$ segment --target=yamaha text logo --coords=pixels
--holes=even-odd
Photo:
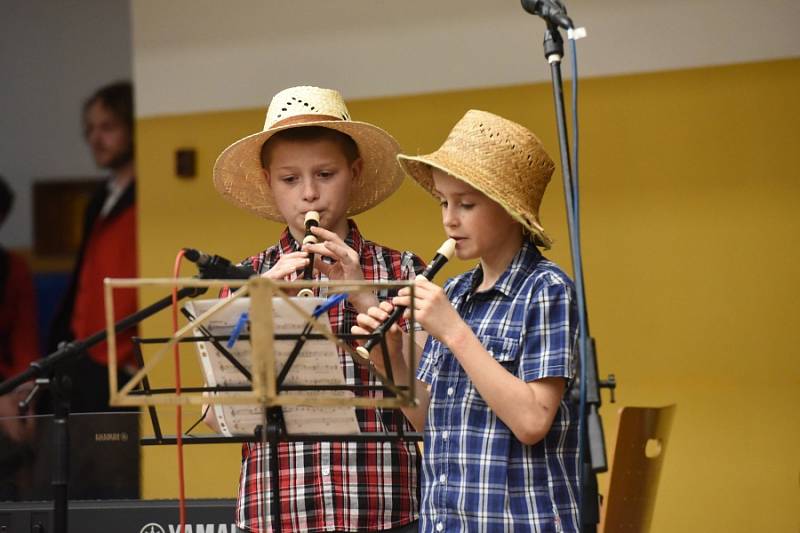
[[[183,533],[236,533],[236,529],[234,524],[217,523],[217,524],[212,523],[202,524],[194,523],[196,524],[186,524]],[[181,533],[179,524],[169,524],[167,529],[156,523],[148,523],[140,529],[140,533]]]

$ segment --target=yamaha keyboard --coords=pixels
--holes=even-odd
[[[68,532],[80,533],[179,533],[178,500],[98,500],[90,501],[76,500],[68,503]],[[235,533],[235,500],[222,499],[186,500],[186,524],[185,533]],[[52,502],[0,502],[0,533],[53,533]]]

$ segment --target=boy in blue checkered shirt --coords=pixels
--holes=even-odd
[[[444,227],[449,237],[456,239],[456,255],[461,259],[480,259],[477,267],[448,281],[443,289],[420,277],[415,282],[415,317],[430,335],[416,375],[423,384],[418,407],[403,410],[416,428],[424,428],[423,486],[420,513],[420,532],[461,531],[578,532],[578,411],[564,397],[576,363],[577,313],[573,283],[559,267],[542,256],[536,246],[549,247],[550,241],[538,221],[538,205],[555,166],[536,136],[518,124],[489,113],[471,110],[457,123],[440,149],[423,157],[398,156],[407,173],[440,201]],[[393,304],[385,302],[360,315],[353,333],[369,333],[389,316]],[[394,376],[408,376],[407,358],[403,355],[398,327],[389,333]],[[392,302],[397,305],[412,305],[406,288]],[[370,356],[380,371],[382,357],[377,348]]]

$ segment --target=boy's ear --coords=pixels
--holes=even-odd
[[[262,167],[262,171],[268,186],[271,188],[271,179],[270,174],[268,170]]]
[[[351,173],[354,181],[355,180],[360,177],[362,171],[364,166],[363,158],[359,157],[351,164]]]

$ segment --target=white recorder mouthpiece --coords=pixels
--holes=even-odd
[[[455,251],[456,245],[457,243],[455,239],[450,238],[445,241],[440,247],[437,251],[437,253],[445,257],[449,260],[451,259]]]

